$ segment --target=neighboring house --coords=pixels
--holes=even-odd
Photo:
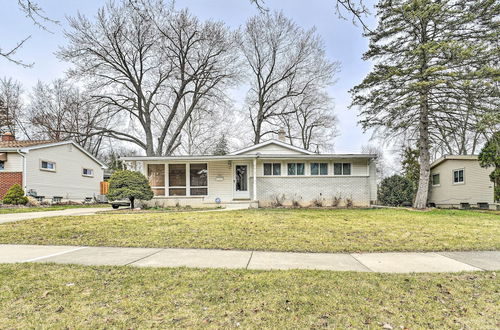
[[[223,204],[240,203],[247,204],[251,207],[271,205],[275,197],[285,196],[284,203],[290,205],[294,199],[302,205],[309,205],[316,199],[323,199],[325,205],[331,205],[333,197],[348,198],[353,200],[355,206],[368,206],[376,201],[377,194],[375,156],[370,154],[317,154],[288,144],[278,140],[271,140],[222,156],[176,156],[154,157],[143,156],[121,157],[131,169],[139,171],[148,177],[155,195],[151,203],[165,205],[188,205],[195,206],[219,203]]]
[[[12,134],[3,134],[0,144],[0,200],[12,184],[20,184],[27,193],[45,197],[45,201],[57,197],[61,197],[63,201],[68,200],[81,202],[88,197],[100,194],[100,183],[103,179],[103,170],[106,166],[79,145],[72,141],[57,142],[53,141],[17,141]]]
[[[452,156],[448,155],[437,160],[431,164],[431,184],[429,198],[429,203],[431,206],[444,207],[456,207],[467,208],[471,207],[488,208],[497,208],[493,200],[493,190],[494,184],[490,180],[489,175],[493,170],[490,168],[483,168],[479,166],[478,156],[470,155]]]

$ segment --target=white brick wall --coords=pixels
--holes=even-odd
[[[325,199],[326,205],[330,205],[334,196],[344,198],[352,198],[355,206],[366,206],[370,205],[370,200],[375,200],[376,197],[371,198],[370,177],[258,177],[257,186],[258,188],[257,197],[261,205],[265,206],[269,205],[272,200],[272,196],[278,194],[284,194],[286,200],[285,204],[290,204],[293,197],[300,199],[302,205],[309,205],[313,199],[320,198]]]

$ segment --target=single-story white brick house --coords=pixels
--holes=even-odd
[[[0,143],[0,200],[12,184],[20,184],[27,194],[41,196],[46,201],[52,201],[55,196],[57,201],[70,201],[81,202],[90,197],[100,194],[100,183],[103,179],[103,171],[106,166],[83,148],[73,141],[62,141],[64,142],[34,140],[24,141],[15,140],[14,136],[7,133],[2,136]]]
[[[271,140],[222,156],[176,156],[154,157],[142,156],[122,157],[130,169],[141,172],[148,177],[155,195],[151,203],[159,205],[181,205],[200,206],[219,203],[223,204],[246,203],[251,207],[271,205],[276,196],[284,196],[283,201],[285,205],[297,200],[302,205],[309,205],[316,199],[322,199],[325,205],[329,205],[335,197],[352,199],[354,206],[368,206],[377,200],[376,168],[374,162],[375,154],[318,154],[288,144],[279,140]]]

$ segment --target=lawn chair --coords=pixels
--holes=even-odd
[[[60,204],[62,202],[62,198],[64,197],[60,196],[53,196],[52,199],[52,204]]]
[[[36,199],[39,203],[43,203],[45,196],[43,196],[37,195],[37,192],[35,190],[31,189],[27,192],[27,195]]]

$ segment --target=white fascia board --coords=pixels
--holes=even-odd
[[[264,155],[237,155],[215,156],[142,156],[138,156],[120,157],[120,160],[127,161],[201,161],[199,160],[208,161],[235,160],[245,160],[258,158],[259,159],[301,159],[305,160],[310,159],[352,159],[354,158],[371,159],[378,157],[373,154],[318,154],[306,155],[284,154],[266,154]]]
[[[296,151],[301,152],[305,154],[316,154],[308,150],[304,149],[285,143],[281,141],[272,139],[261,143],[244,148],[231,153],[229,154],[232,155],[237,155],[256,149],[266,146],[270,144],[274,144]]]

